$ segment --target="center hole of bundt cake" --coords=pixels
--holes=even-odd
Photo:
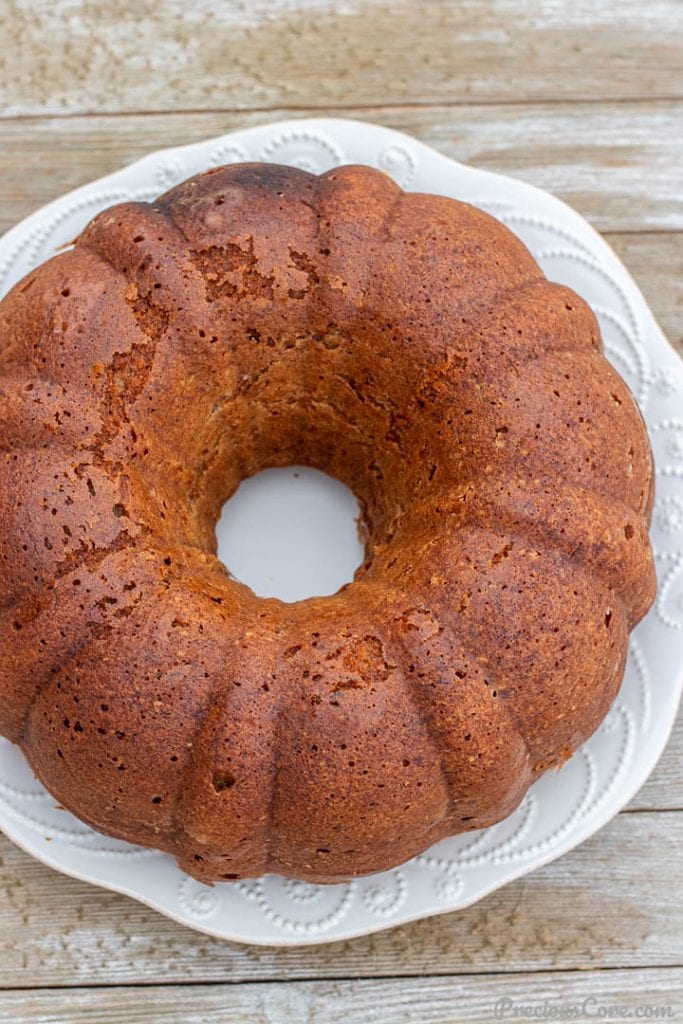
[[[258,596],[279,598],[287,602],[295,602],[309,597],[333,594],[353,578],[364,557],[364,545],[359,532],[360,510],[358,501],[351,490],[339,481],[318,470],[306,467],[269,468],[244,481],[224,506],[217,526],[218,556],[235,578],[249,586]]]

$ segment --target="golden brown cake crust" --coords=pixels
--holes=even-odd
[[[597,728],[621,685],[628,632],[652,603],[655,582],[647,531],[652,503],[652,460],[643,422],[627,386],[604,359],[594,314],[573,291],[547,281],[524,246],[494,218],[455,200],[402,192],[387,176],[365,167],[343,167],[319,176],[276,165],[240,164],[201,173],[150,204],[126,203],[98,215],[72,247],[23,279],[0,305],[0,732],[21,745],[36,773],[60,802],[98,830],[175,854],[184,870],[205,881],[275,872],[318,882],[394,867],[446,835],[495,823],[514,809],[534,778],[562,761]],[[215,555],[215,526],[221,507],[243,478],[270,465],[310,464],[345,481],[362,501],[369,537],[366,563],[339,594],[290,604],[259,598],[229,576]]]

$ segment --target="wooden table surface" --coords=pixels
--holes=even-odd
[[[369,119],[406,131],[465,162],[518,176],[561,196],[586,216],[622,256],[674,346],[683,351],[683,4],[678,0],[580,0],[415,1],[237,0],[111,0],[107,5],[69,0],[0,0],[4,31],[0,57],[0,231],[61,193],[159,147],[189,142],[239,127],[319,112]],[[223,943],[186,930],[130,900],[67,879],[38,864],[0,837],[0,1024],[59,1022],[212,1024],[216,1022],[410,1022],[492,1021],[498,998],[529,1007],[588,1000],[587,1015],[603,1003],[635,1011],[662,1004],[683,1018],[683,729],[679,725],[654,775],[625,811],[578,849],[466,910],[357,940],[311,949],[258,949]]]

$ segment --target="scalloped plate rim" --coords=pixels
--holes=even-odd
[[[655,736],[648,738],[646,748],[613,796],[595,816],[586,818],[549,849],[506,868],[504,877],[494,877],[471,894],[471,898],[456,898],[450,905],[434,906],[397,915],[394,920],[367,922],[355,927],[347,919],[347,927],[338,927],[330,934],[308,935],[250,935],[190,918],[131,886],[109,881],[86,869],[63,863],[41,844],[31,845],[12,824],[1,819],[0,829],[17,846],[39,861],[67,876],[128,897],[191,929],[220,939],[258,946],[282,947],[311,946],[346,940],[471,906],[495,890],[552,861],[584,842],[611,820],[633,797],[649,777],[670,738],[683,688],[683,663],[678,676],[673,675],[672,684],[662,696],[667,707],[666,728],[660,727]],[[542,206],[560,210],[580,235],[587,236],[593,249],[628,283],[638,301],[639,312],[645,315],[651,336],[649,348],[658,347],[667,361],[680,359],[666,338],[632,276],[615,253],[595,229],[569,205],[548,193],[517,178],[471,167],[456,160],[403,132],[359,119],[301,117],[240,129],[192,143],[158,149],[113,172],[78,187],[47,203],[7,231],[0,239],[0,251],[9,251],[19,238],[27,235],[53,214],[96,190],[116,184],[122,189],[121,178],[145,172],[162,156],[178,155],[240,139],[246,143],[265,134],[282,135],[287,132],[316,131],[331,133],[357,128],[376,133],[390,142],[407,144],[442,166],[444,172],[454,168],[492,186],[493,191],[513,185],[518,200],[521,194]]]

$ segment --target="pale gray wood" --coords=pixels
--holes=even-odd
[[[638,233],[634,234],[607,234],[607,240],[614,248],[631,273],[647,300],[668,340],[679,353],[683,356],[683,233],[657,234]],[[674,735],[678,756],[676,760],[669,756],[665,764],[678,771],[678,780],[673,784],[677,794],[677,806],[683,807],[683,723],[679,723],[678,729]],[[664,776],[659,772],[652,781],[656,784],[664,783]]]
[[[654,810],[677,809],[683,812],[683,714],[679,711],[671,736],[659,762],[649,779],[628,805],[629,810]],[[677,339],[678,351],[683,353],[683,337],[679,334]],[[682,322],[679,315],[679,329]]]
[[[681,171],[683,164],[683,102],[649,102],[645,103],[537,105],[520,104],[483,106],[346,109],[334,113],[374,121],[407,132],[454,158],[485,169],[511,174],[555,193],[575,207],[601,231],[683,230],[683,195]],[[202,140],[231,130],[302,114],[284,108],[263,112],[130,115],[0,121],[2,172],[0,179],[0,231],[5,229],[39,206],[70,189],[116,169],[156,149]]]
[[[605,232],[633,274],[673,343],[683,352],[683,202],[680,185],[683,142],[683,20],[680,0],[575,0],[437,1],[426,6],[410,0],[211,0],[92,4],[69,0],[0,0],[3,40],[0,52],[0,231],[51,198],[161,146],[190,142],[239,127],[318,110],[373,120],[410,132],[459,160],[522,177],[562,196]],[[0,987],[37,987],[35,991],[0,992],[0,1023],[180,1024],[255,1021],[271,1024],[491,1021],[496,997],[529,1003],[596,996],[629,1007],[670,1002],[683,1014],[680,986],[683,928],[681,857],[683,790],[683,728],[680,723],[653,777],[622,814],[583,846],[466,910],[349,942],[310,949],[271,950],[227,944],[193,933],[134,902],[55,874],[0,839]],[[163,988],[125,988],[163,983]]]
[[[678,0],[571,0],[507,0],[503,2],[432,0],[426,5],[407,0],[252,0],[159,0],[137,4],[116,0],[104,4],[41,0],[2,0],[6,18],[5,41],[0,52],[0,110],[21,114],[135,110],[268,108],[279,105],[331,107],[388,103],[454,103],[485,102],[682,96],[683,21]]]
[[[0,996],[0,1024],[168,1024],[370,1024],[477,1024],[496,1020],[496,1007],[504,1010],[501,1020],[512,1020],[512,1007],[533,1008],[572,1006],[578,1010],[575,1019],[588,1020],[584,1007],[596,1018],[600,1009],[612,1009],[612,1020],[616,1019],[613,1008],[621,1008],[630,1017],[645,1019],[645,1012],[655,1008],[679,1017],[683,998],[683,981],[679,970],[641,970],[577,973],[570,972],[449,978],[437,977],[334,981],[317,981],[264,984],[75,989],[69,992],[46,990],[12,992]]]
[[[342,943],[297,949],[264,949],[226,943],[192,932],[131,900],[57,875],[0,838],[0,987],[150,983],[157,979],[166,983],[437,974],[468,974],[578,968],[679,965],[683,963],[683,858],[683,813],[632,813],[620,815],[581,847],[465,910]]]

